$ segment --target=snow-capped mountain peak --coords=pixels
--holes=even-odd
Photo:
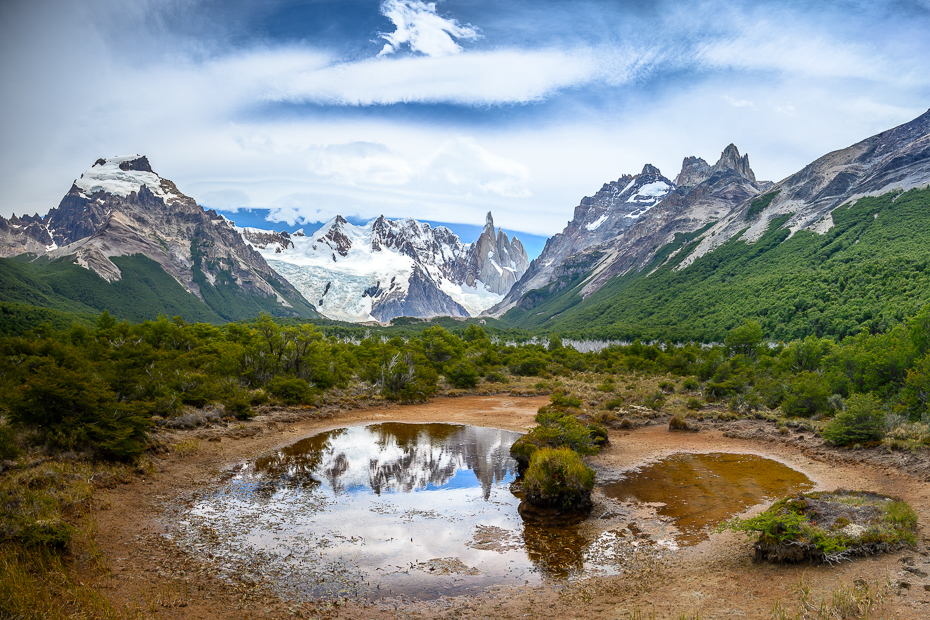
[[[99,191],[116,196],[127,197],[134,192],[139,193],[143,185],[156,196],[166,201],[179,200],[182,196],[173,183],[162,178],[153,171],[147,158],[137,154],[106,159],[100,158],[74,182],[81,192],[82,196],[89,199]]]
[[[411,218],[392,220],[381,216],[362,225],[352,224],[341,216],[334,217],[313,233],[305,236],[252,229],[239,229],[244,238],[325,314],[331,318],[354,321],[376,320],[383,321],[402,315],[425,317],[440,315],[463,316],[476,315],[499,301],[525,271],[529,263],[522,245],[516,238],[511,239],[502,231],[496,232],[489,212],[483,233],[473,244],[465,244],[448,228],[421,222]]]

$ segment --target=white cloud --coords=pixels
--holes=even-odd
[[[387,41],[378,56],[383,56],[396,52],[406,43],[412,51],[431,56],[443,56],[460,53],[462,49],[453,39],[475,40],[480,37],[476,29],[469,25],[462,26],[454,19],[445,19],[436,13],[436,3],[427,3],[420,0],[383,0],[381,4],[381,13],[395,24],[395,31],[391,33],[380,33],[381,38]]]
[[[752,107],[754,106],[753,102],[745,99],[736,99],[729,95],[725,95],[724,98],[731,106],[736,107]]]
[[[543,99],[559,90],[588,83],[603,75],[602,64],[593,50],[505,50],[440,57],[379,58],[322,67],[316,66],[280,73],[268,85],[267,99],[271,101],[303,102],[331,105],[369,106],[402,103],[452,103],[468,105],[484,105],[533,102]],[[615,75],[623,74],[614,64],[610,66]]]

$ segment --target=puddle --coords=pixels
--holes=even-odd
[[[517,512],[521,491],[509,449],[520,433],[461,425],[388,423],[328,431],[243,463],[228,472],[190,505],[177,507],[168,517],[176,524],[176,542],[211,560],[219,575],[234,581],[266,584],[286,599],[375,601],[394,598],[425,600],[483,592],[489,586],[514,586],[638,570],[676,548],[706,536],[706,527],[761,501],[812,487],[806,477],[774,461],[743,455],[676,455],[632,474],[626,480],[601,487],[611,502],[600,504],[585,522],[562,526],[524,522]],[[659,505],[658,514],[642,508],[643,502]]]
[[[712,453],[708,454],[676,454],[632,472],[622,481],[606,484],[601,487],[606,496],[624,503],[652,505],[660,516],[671,520],[678,532],[673,538],[678,545],[691,545],[706,539],[711,528],[754,505],[811,489],[814,485],[807,476],[779,462],[754,455],[740,454]]]
[[[180,543],[212,558],[222,574],[233,580],[268,583],[286,598],[375,600],[393,597],[424,599],[479,593],[490,585],[521,585],[592,572],[619,572],[634,548],[620,544],[628,532],[604,531],[621,519],[562,527],[525,525],[518,512],[519,484],[510,489],[516,478],[516,464],[509,456],[510,446],[521,434],[502,430],[457,425],[389,423],[339,429],[314,436],[244,463],[227,473],[210,491],[177,515]]]

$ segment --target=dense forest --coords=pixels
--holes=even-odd
[[[805,229],[794,233],[786,227],[787,214],[770,219],[765,235],[749,244],[738,235],[682,270],[676,268],[696,247],[698,234],[682,235],[658,250],[654,260],[640,270],[615,277],[585,300],[579,294],[589,274],[580,273],[526,294],[529,298],[501,318],[510,325],[531,330],[555,331],[575,338],[632,339],[721,342],[729,330],[748,319],[759,322],[768,338],[787,341],[810,336],[840,338],[857,334],[862,328],[874,333],[889,329],[930,301],[930,220],[925,216],[930,208],[930,188],[863,198],[832,211],[833,226],[823,235]]]

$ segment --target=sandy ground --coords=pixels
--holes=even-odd
[[[871,450],[849,451],[826,448],[819,439],[795,431],[785,435],[763,421],[742,421],[706,426],[698,433],[669,432],[664,424],[610,433],[611,445],[593,461],[601,480],[677,452],[716,452],[749,453],[774,459],[806,474],[820,490],[861,489],[902,497],[919,512],[921,548],[830,566],[777,566],[751,563],[751,542],[741,533],[716,534],[700,544],[650,556],[633,564],[622,575],[544,584],[536,587],[488,589],[483,596],[375,605],[296,604],[279,599],[257,583],[222,581],[214,576],[209,551],[195,553],[177,546],[167,535],[174,525],[166,519],[166,507],[189,501],[195,492],[240,461],[321,431],[351,425],[393,421],[460,423],[522,431],[532,427],[534,414],[549,398],[500,396],[443,397],[426,404],[353,410],[323,417],[309,410],[272,410],[245,424],[165,434],[162,438],[168,448],[152,458],[155,470],[143,479],[98,492],[98,542],[112,569],[99,585],[112,600],[163,618],[267,618],[290,617],[400,618],[608,618],[653,617],[748,618],[771,618],[776,599],[793,611],[798,583],[808,583],[814,600],[829,599],[835,589],[861,580],[886,597],[882,618],[916,619],[930,618],[930,561],[926,549],[930,532],[930,455]],[[640,514],[646,533],[656,520]],[[596,497],[596,510],[604,511],[604,497]],[[186,442],[187,450],[172,448]]]

